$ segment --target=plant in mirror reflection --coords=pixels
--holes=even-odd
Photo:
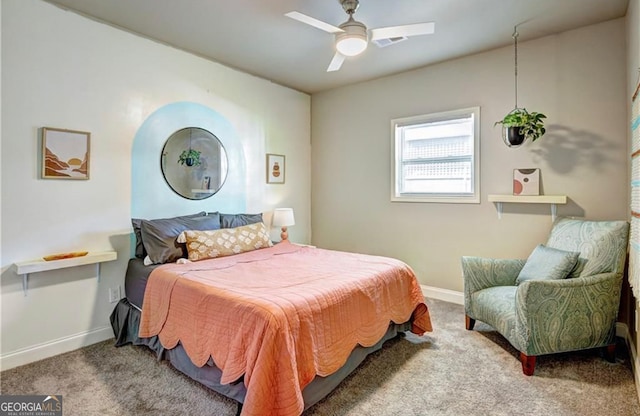
[[[200,158],[201,152],[197,150],[189,148],[191,149],[185,150],[179,155],[178,163],[189,166],[199,166],[201,163]]]

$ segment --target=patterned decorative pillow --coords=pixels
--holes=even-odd
[[[534,250],[528,258],[524,266],[520,272],[516,280],[516,285],[528,280],[541,280],[564,279],[569,275],[577,264],[580,253],[561,250],[549,247],[539,244]]]
[[[263,222],[237,227],[203,231],[191,230],[183,231],[179,237],[178,242],[185,241],[189,260],[194,261],[212,258],[227,256],[269,247],[273,245],[270,239],[269,234]]]

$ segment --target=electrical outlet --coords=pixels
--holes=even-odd
[[[109,289],[109,302],[111,303],[115,303],[119,301],[121,297],[121,289],[120,285],[119,285]]]

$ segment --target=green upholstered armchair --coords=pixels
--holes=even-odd
[[[546,247],[579,254],[577,262],[572,267],[567,278],[539,276],[524,281],[520,275],[526,263],[531,273],[533,255],[527,260],[492,259],[473,257],[462,257],[466,329],[472,330],[477,319],[492,326],[519,351],[524,375],[533,375],[536,356],[546,354],[604,347],[607,359],[613,360],[615,353],[615,324],[619,306],[621,285],[628,243],[628,223],[624,221],[587,221],[575,219],[561,218],[554,223]]]

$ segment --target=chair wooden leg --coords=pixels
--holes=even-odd
[[[520,358],[522,366],[523,373],[528,376],[532,376],[535,370],[535,368],[536,356],[528,356],[525,354],[521,352],[520,354]]]
[[[609,362],[614,363],[615,361],[615,356],[616,344],[614,343],[604,347],[604,351],[605,359]]]
[[[465,315],[465,326],[467,330],[473,330],[474,325],[476,320],[472,318],[471,318],[467,315]]]

